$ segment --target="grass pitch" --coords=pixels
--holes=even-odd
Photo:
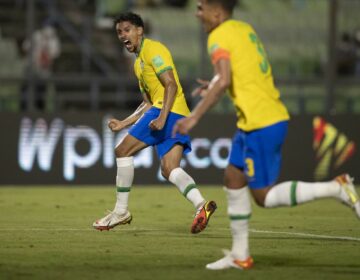
[[[217,201],[218,209],[213,216],[207,229],[198,235],[191,235],[190,228],[194,212],[190,203],[185,200],[174,187],[133,187],[130,196],[130,209],[134,218],[131,225],[120,226],[108,232],[91,229],[92,222],[103,215],[105,209],[113,209],[115,189],[108,187],[70,187],[16,187],[0,188],[0,279],[155,279],[188,279],[360,279],[360,222],[350,210],[334,200],[324,200],[293,208],[263,209],[253,205],[253,215],[251,219],[250,246],[256,264],[251,271],[228,270],[224,271],[206,271],[204,265],[222,257],[221,248],[230,248],[231,240],[226,213],[226,204],[225,195],[220,187],[204,187],[200,189],[206,197]]]

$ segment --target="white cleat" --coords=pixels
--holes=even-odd
[[[358,218],[360,219],[360,203],[359,196],[356,191],[353,182],[353,178],[351,178],[349,174],[344,174],[337,176],[335,179],[339,184],[342,188],[341,198],[343,202],[344,202],[352,208],[355,212]]]
[[[231,254],[231,252],[227,250],[223,250],[225,257],[222,258],[217,261],[206,265],[206,269],[213,270],[222,270],[232,268],[234,268],[242,270],[250,269],[253,265],[253,260],[251,256],[249,256],[246,260],[242,261],[234,258]]]
[[[102,231],[103,230],[109,230],[113,228],[118,225],[125,224],[130,224],[132,220],[132,216],[130,212],[128,211],[122,214],[119,214],[113,211],[109,211],[109,214],[93,223],[93,227],[98,230]]]

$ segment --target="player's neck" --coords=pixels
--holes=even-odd
[[[139,41],[139,43],[136,49],[135,54],[137,56],[139,55],[143,46],[143,45],[145,38],[146,37],[142,36]]]
[[[232,15],[227,13],[222,13],[224,14],[221,14],[219,18],[220,24],[224,23],[226,21],[231,19],[232,17]]]

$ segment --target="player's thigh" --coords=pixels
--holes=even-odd
[[[229,158],[229,163],[225,170],[224,175],[224,183],[227,188],[232,189],[238,189],[243,187],[247,184],[247,180],[246,176],[244,172],[245,164],[244,159],[245,143],[244,138],[245,140],[245,132],[239,129],[235,133],[232,140],[232,144],[230,153]]]
[[[180,163],[182,158],[183,152],[184,149],[182,145],[176,144],[161,158],[161,167],[162,173],[165,178],[168,178],[172,170],[180,166]]]
[[[152,107],[142,115],[142,117],[128,130],[128,134],[135,138],[139,141],[146,143],[149,147],[155,145],[163,140],[164,136],[164,135],[163,131],[155,131],[150,128],[149,125],[151,121],[157,118],[160,112],[159,108]]]
[[[248,179],[248,184],[254,198],[259,205],[263,205],[267,192],[270,190],[271,186],[275,184],[279,176],[281,165],[281,151],[287,132],[287,122],[280,122],[273,125],[255,131],[247,134],[246,143],[245,161],[246,165],[245,172]]]
[[[129,134],[128,133],[115,149],[115,154],[117,158],[122,157],[128,157],[132,156],[149,145],[139,140],[133,136]]]

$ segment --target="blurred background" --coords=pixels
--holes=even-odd
[[[9,154],[11,149],[2,152],[2,159],[16,157],[8,179],[1,178],[0,183],[10,183],[19,169],[26,170],[20,159],[26,159],[36,166],[36,155],[42,150],[37,147],[31,155],[21,155],[22,128],[34,134],[41,125],[37,123],[39,115],[51,129],[55,117],[61,119],[74,127],[92,125],[100,135],[107,114],[124,115],[138,106],[141,98],[132,69],[133,57],[124,51],[113,29],[113,18],[121,12],[131,10],[140,14],[145,21],[147,37],[162,41],[171,51],[191,108],[197,102],[189,96],[196,83],[196,78],[211,78],[212,71],[206,49],[206,35],[195,17],[196,0],[0,0],[0,98],[1,130],[17,130],[8,140],[2,137],[2,144],[13,143],[14,154]],[[281,91],[282,99],[295,119],[316,115],[335,117],[334,123],[343,115],[349,116],[340,123],[352,122],[356,129],[356,117],[360,112],[360,0],[240,0],[233,17],[249,22],[253,25],[263,42],[273,69],[276,84]],[[81,134],[78,138],[84,141],[73,144],[79,158],[78,167],[85,168],[90,165],[86,156],[95,144]],[[222,116],[231,115],[234,111],[229,100],[225,98],[211,111]],[[312,141],[313,117],[308,117],[307,122],[309,148],[313,153]],[[61,153],[49,161],[63,161]],[[356,133],[354,128],[342,127],[338,131],[345,130]],[[36,143],[30,137],[24,146]],[[46,170],[41,164],[41,156],[39,153],[39,169]],[[85,121],[97,119],[99,123],[90,124]],[[108,168],[113,166],[104,159],[104,166]],[[358,133],[348,136],[350,140],[358,137]],[[321,154],[313,159],[315,167]],[[351,155],[355,152],[355,143],[352,144]],[[326,158],[328,166],[334,160]],[[99,143],[105,145],[107,139]],[[68,144],[64,136],[63,142]]]
[[[115,34],[112,23],[114,17],[120,12],[132,10],[142,15],[147,25],[147,36],[164,42],[171,50],[187,95],[191,90],[197,77],[209,78],[211,74],[206,49],[206,37],[195,17],[196,1],[186,0],[31,0],[0,0],[0,111],[18,112],[23,111],[36,111],[57,112],[73,110],[96,111],[126,109],[135,107],[140,100],[132,69],[133,58],[125,53]],[[253,25],[262,39],[271,61],[276,82],[282,93],[282,97],[292,114],[309,113],[323,113],[360,112],[360,20],[358,16],[360,0],[240,0],[234,18],[245,20]],[[221,112],[233,109],[225,98],[215,111]]]

